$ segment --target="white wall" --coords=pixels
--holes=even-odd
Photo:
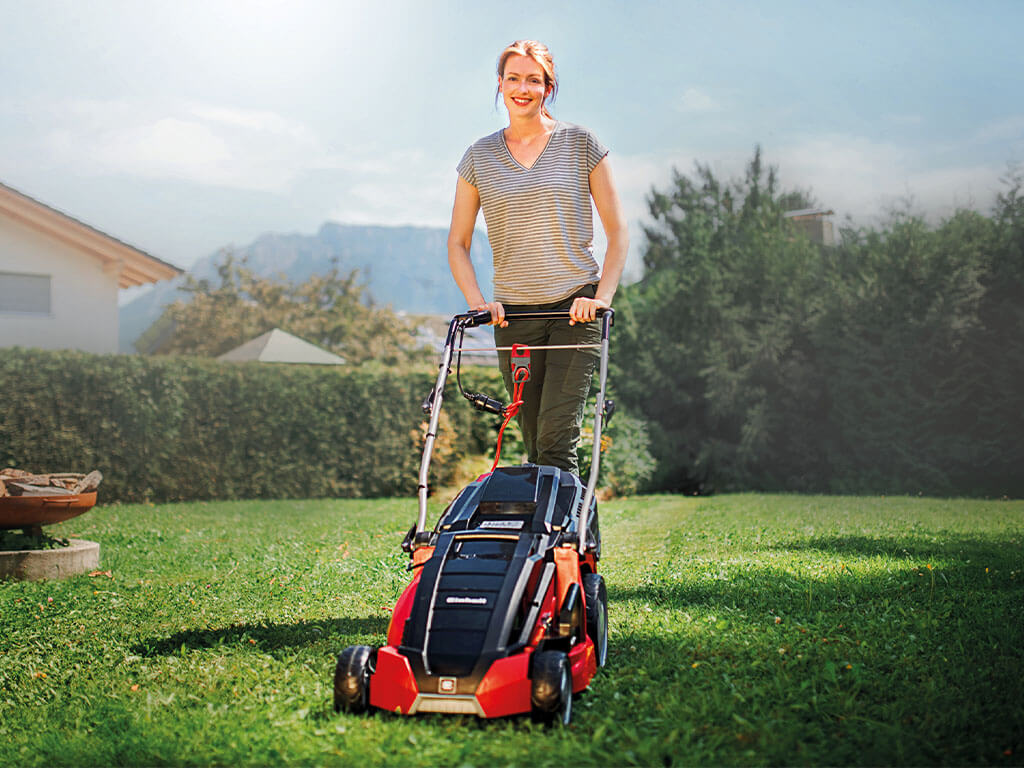
[[[49,315],[0,311],[0,347],[22,346],[50,349],[74,349],[97,353],[115,353],[118,348],[118,277],[114,270],[105,273],[102,260],[0,213],[0,272],[47,274],[51,276],[51,310]]]

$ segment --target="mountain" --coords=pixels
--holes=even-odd
[[[354,226],[327,222],[313,235],[266,233],[244,248],[233,249],[238,258],[247,258],[246,266],[261,277],[280,278],[299,284],[312,275],[329,271],[335,258],[342,273],[357,269],[374,302],[379,305],[389,305],[397,311],[430,314],[453,314],[465,308],[464,298],[451,277],[447,263],[447,229],[423,227]],[[167,305],[184,296],[180,289],[184,276],[157,285],[150,291],[123,305],[119,311],[120,348],[121,352],[134,352],[134,341],[159,318]],[[471,257],[485,295],[489,295],[493,280],[492,257],[486,235],[478,231],[474,237]],[[223,253],[219,251],[199,260],[188,272],[195,278],[217,280],[216,266]]]

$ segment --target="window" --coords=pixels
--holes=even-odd
[[[49,314],[51,310],[51,277],[47,275],[38,275],[4,272],[0,271],[0,312],[19,312],[37,314]]]

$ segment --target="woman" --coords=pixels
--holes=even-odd
[[[498,92],[508,113],[508,126],[470,145],[460,163],[448,245],[449,267],[470,308],[491,312],[497,346],[589,344],[600,341],[600,329],[594,321],[599,309],[609,307],[620,280],[628,247],[628,236],[603,145],[585,128],[553,119],[545,104],[556,94],[557,82],[551,54],[542,43],[522,39],[507,47],[498,58]],[[525,385],[519,419],[530,462],[551,465],[578,473],[577,448],[585,403],[598,353],[595,349],[532,350],[530,381]],[[488,301],[481,292],[470,259],[470,248],[477,215],[482,206],[494,259],[494,299]],[[569,310],[570,320],[505,322],[505,311]],[[609,243],[602,270],[594,257],[591,198],[596,208]],[[513,387],[508,351],[499,353],[499,362],[510,395]]]

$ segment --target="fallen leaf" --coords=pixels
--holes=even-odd
[[[91,572],[88,574],[90,577],[105,576],[112,579],[112,570],[103,571],[97,570]]]

